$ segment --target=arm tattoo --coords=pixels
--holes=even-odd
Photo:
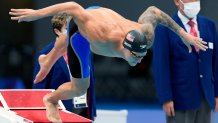
[[[169,16],[157,8],[153,6],[151,7],[149,7],[140,17],[138,21],[138,22],[142,24],[144,23],[144,24],[148,23],[153,24],[151,25],[155,28],[158,23],[159,25],[159,23],[164,25],[165,26],[169,28],[173,31],[179,35],[180,35],[181,27]]]
[[[160,23],[168,27],[173,31],[178,34],[180,34],[181,27],[170,17],[166,14],[164,12],[160,11],[160,14],[159,19]]]
[[[139,18],[138,22],[142,24],[152,24],[155,28],[157,21],[156,17],[157,19],[155,12],[154,12],[152,7],[149,7]]]

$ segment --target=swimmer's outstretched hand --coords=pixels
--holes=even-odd
[[[13,16],[11,18],[11,20],[17,20],[18,22],[19,23],[23,21],[30,22],[30,21],[34,21],[40,19],[40,13],[36,11],[38,10],[29,9],[11,9],[9,13],[9,15]]]
[[[195,37],[186,32],[182,29],[180,33],[181,35],[180,36],[182,39],[184,44],[188,47],[189,53],[193,52],[192,51],[192,47],[189,45],[192,45],[197,46],[200,50],[205,51],[209,48],[206,46],[204,46],[208,43],[204,41],[200,38],[199,37]]]

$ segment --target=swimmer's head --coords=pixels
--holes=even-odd
[[[129,52],[128,52],[126,56],[127,56],[126,59],[128,62],[130,66],[134,66],[139,63],[140,63],[144,56],[146,55],[147,51],[147,39],[144,34],[140,31],[136,30],[132,30],[128,32],[123,42],[123,44],[124,48],[128,49]]]
[[[124,48],[125,48],[132,52],[142,53],[147,52],[147,39],[143,33],[141,31],[137,30],[132,30],[128,32],[123,42],[123,44]]]
[[[60,33],[63,33],[61,34],[66,33],[66,29],[68,21],[70,17],[71,16],[65,16],[67,15],[61,16],[57,15],[59,16],[53,16],[52,20],[51,18],[52,27],[54,31],[54,32],[58,37]]]

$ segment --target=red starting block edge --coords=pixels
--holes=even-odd
[[[0,88],[0,100],[2,104],[5,109],[46,109],[42,100],[45,95],[54,91],[53,89],[11,89],[1,90]],[[59,101],[58,104],[58,108],[64,110],[66,110],[65,106],[63,105],[62,101]]]
[[[0,106],[6,108],[4,109],[9,110],[9,108],[2,95],[0,91]]]
[[[53,92],[55,90],[47,89],[11,89],[1,90],[0,88],[0,113],[1,111],[0,117],[0,121],[6,121],[3,123],[14,123],[15,120],[16,122],[17,123],[31,123],[40,122],[47,123],[49,122],[47,118],[46,117],[46,109],[42,100],[42,99],[45,94]],[[66,110],[62,102],[60,100],[59,103],[59,113],[63,122],[70,123],[92,123],[92,121],[88,119],[72,113]],[[39,102],[35,101],[33,100],[40,100]],[[31,103],[37,103],[36,105]]]

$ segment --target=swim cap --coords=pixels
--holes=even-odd
[[[141,32],[137,30],[132,30],[128,32],[123,42],[123,46],[129,50],[135,52],[146,52],[147,50],[147,40],[144,34]]]

